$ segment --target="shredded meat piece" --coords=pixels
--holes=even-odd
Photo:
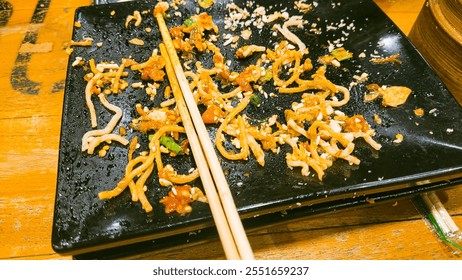
[[[247,45],[240,48],[236,51],[236,57],[239,58],[245,58],[251,55],[256,52],[263,52],[267,49],[266,48],[262,46],[252,45]]]
[[[390,63],[401,64],[402,62],[402,61],[398,59],[399,55],[400,54],[396,54],[383,58],[375,58],[371,59],[371,62],[377,64]]]

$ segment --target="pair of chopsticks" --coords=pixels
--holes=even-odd
[[[430,192],[421,194],[419,198],[421,200],[420,205],[420,209],[425,217],[429,222],[431,226],[435,231],[439,238],[447,244],[460,251],[462,251],[462,247],[452,238],[458,235],[460,238],[460,232],[459,228],[454,221],[440,200],[435,192]]]
[[[254,256],[237,210],[226,179],[213,146],[194,99],[187,79],[184,73],[162,14],[159,13],[155,15],[163,41],[160,45],[161,54],[166,60],[166,70],[182,120],[190,145],[209,203],[215,224],[227,259],[253,259]]]
[[[447,235],[456,233],[459,229],[458,227],[441,202],[435,192],[428,192],[430,193],[425,193],[421,195],[421,197],[426,205],[428,209],[435,219],[443,232],[443,233]]]

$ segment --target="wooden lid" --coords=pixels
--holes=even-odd
[[[428,1],[430,9],[438,24],[448,35],[462,46],[462,0],[432,0]]]
[[[427,0],[409,34],[410,39],[422,55],[428,62],[460,104],[462,104],[462,0]]]

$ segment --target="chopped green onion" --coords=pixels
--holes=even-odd
[[[189,27],[195,24],[195,21],[191,18],[187,18],[189,19],[184,20],[184,25],[188,27]]]
[[[255,106],[259,107],[261,104],[261,99],[258,95],[254,94],[253,93],[250,97],[250,101],[252,105],[253,104]]]
[[[181,154],[183,151],[180,145],[176,143],[174,139],[172,137],[166,136],[162,136],[160,139],[160,144],[164,146],[170,150],[171,151],[177,154]]]
[[[331,51],[332,56],[339,61],[341,61],[349,59],[353,57],[353,54],[350,52],[346,50],[342,47],[341,48],[337,48]]]
[[[265,71],[265,75],[260,78],[261,81],[263,82],[267,82],[271,80],[273,75],[272,70],[273,69],[266,69]]]

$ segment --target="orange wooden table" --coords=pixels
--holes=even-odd
[[[1,86],[0,122],[0,259],[68,259],[72,257],[56,254],[51,247],[51,231],[57,173],[58,153],[65,73],[68,58],[62,47],[71,37],[75,8],[91,4],[91,0],[1,0],[0,5],[0,82]],[[425,223],[411,202],[406,200],[398,202],[345,211],[268,228],[250,233],[249,237],[256,259],[462,259],[441,242]],[[133,257],[141,259],[223,259],[224,255],[219,241],[209,241],[205,251],[203,244],[192,245],[186,248],[157,251]],[[425,0],[375,0],[379,5],[405,33],[409,32]],[[439,193],[445,206],[458,224],[462,226],[462,188],[458,187]]]

